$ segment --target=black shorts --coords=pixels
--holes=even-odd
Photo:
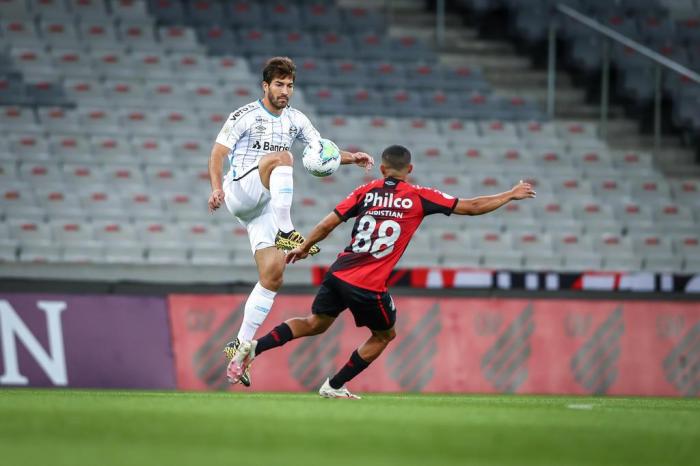
[[[371,330],[381,331],[390,329],[394,326],[396,319],[396,310],[392,298],[388,292],[376,292],[360,288],[350,284],[336,277],[329,271],[324,279],[312,305],[313,314],[327,315],[336,318],[344,309],[349,308],[353,315],[357,327],[367,327]]]

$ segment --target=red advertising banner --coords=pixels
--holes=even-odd
[[[670,302],[495,299],[395,297],[398,312],[397,337],[378,360],[351,382],[352,389],[359,392],[399,392],[404,391],[496,393],[591,394],[660,396],[699,396],[700,389],[700,302]],[[244,295],[215,296],[171,295],[168,300],[178,388],[192,390],[227,389],[222,347],[235,336],[243,316]],[[232,390],[279,391],[313,391],[348,360],[349,355],[370,335],[367,329],[355,327],[350,313],[344,313],[324,335],[292,341],[283,347],[269,351],[257,358],[252,369],[253,386],[248,390],[237,384]],[[308,314],[313,296],[279,296],[259,335],[266,333],[283,320]]]

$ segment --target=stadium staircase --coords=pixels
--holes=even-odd
[[[448,9],[446,16],[445,46],[440,49],[440,61],[447,64],[470,66],[482,69],[485,78],[492,86],[495,93],[506,96],[526,95],[534,99],[541,108],[546,108],[547,90],[547,71],[543,62],[534,65],[531,55],[518,50],[512,39],[503,34],[500,38],[485,38],[479,31],[479,16],[474,10]],[[592,95],[580,82],[574,83],[573,71],[558,69],[556,80],[556,120],[562,122],[587,122],[595,124],[600,120],[599,94]],[[629,116],[621,104],[612,102],[609,108],[607,144],[614,150],[636,152],[646,152],[654,146],[653,136],[640,130],[640,123],[636,116]],[[430,40],[437,47],[434,30],[436,21],[434,12],[427,11],[424,0],[400,0],[391,2],[393,10],[389,35],[393,36],[414,35]],[[700,176],[700,148],[690,147],[678,134],[663,134],[660,151],[654,153],[656,165],[669,176]],[[371,2],[350,0],[342,3],[349,5],[367,5]],[[503,29],[508,28],[504,19]]]

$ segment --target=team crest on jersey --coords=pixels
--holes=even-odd
[[[289,130],[289,134],[292,138],[296,138],[297,135],[299,131],[297,127],[295,125],[291,125]]]

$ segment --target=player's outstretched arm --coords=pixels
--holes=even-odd
[[[230,149],[222,144],[215,143],[210,154],[208,167],[209,169],[210,182],[212,190],[208,203],[209,209],[212,212],[219,208],[224,202],[224,193],[222,187],[222,174],[224,162]]]
[[[481,215],[495,210],[513,200],[520,200],[530,198],[534,198],[536,194],[531,185],[520,180],[520,183],[515,186],[510,190],[496,195],[484,196],[468,199],[459,199],[453,213],[461,215]]]
[[[314,227],[302,245],[294,249],[287,253],[286,260],[287,263],[293,263],[308,256],[310,248],[327,237],[341,222],[340,217],[333,211]]]
[[[345,151],[340,151],[341,157],[341,164],[355,164],[369,171],[374,165],[374,160],[372,156],[363,152],[359,152],[353,153]]]

